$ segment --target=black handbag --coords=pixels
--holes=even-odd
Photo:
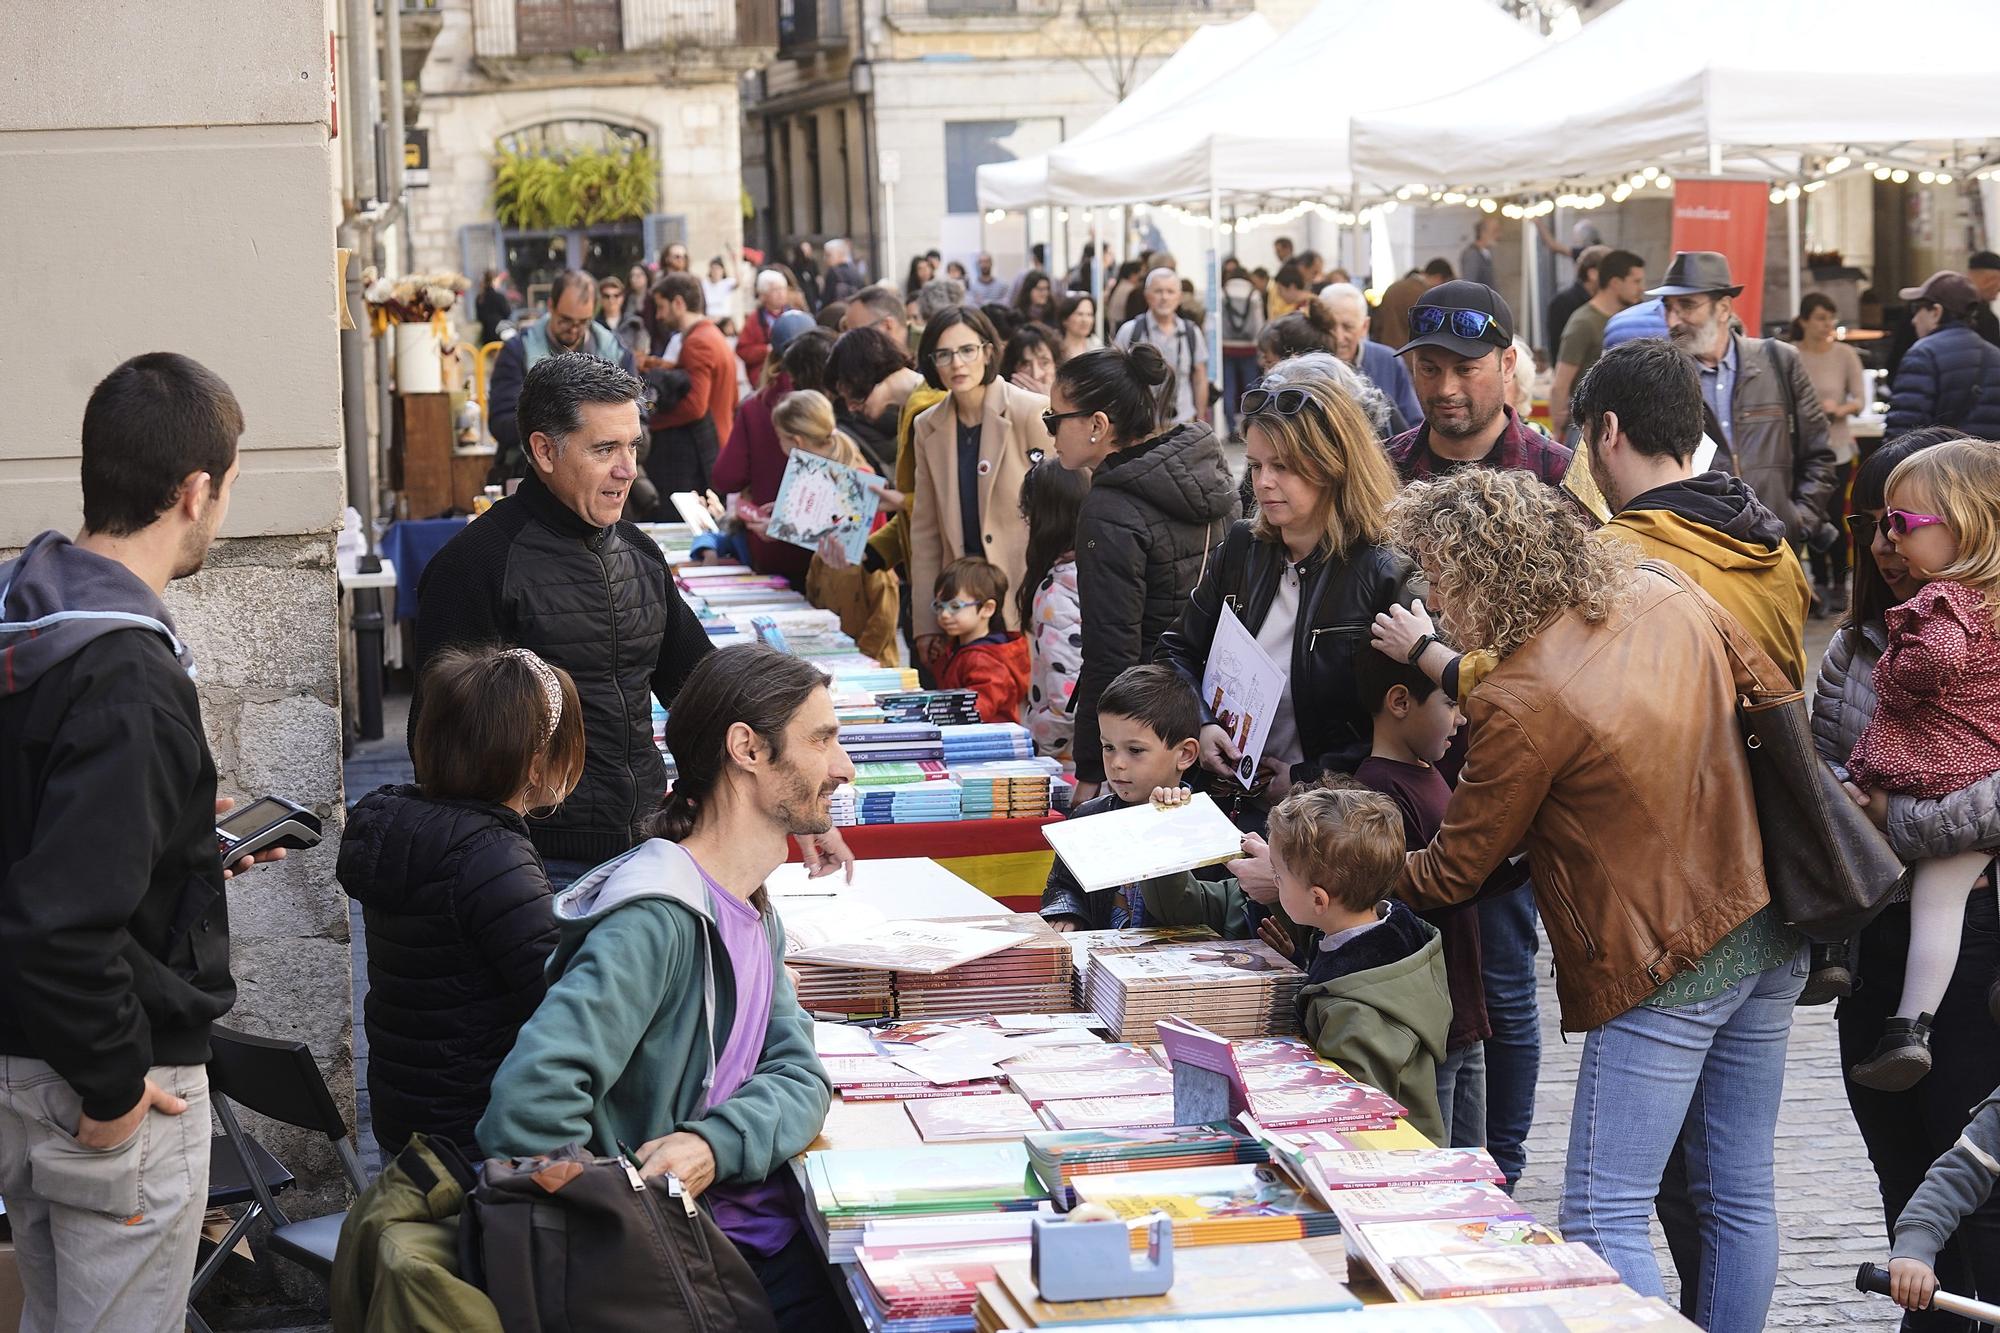
[[[1725,643],[1738,695],[1737,715],[1747,753],[1759,823],[1768,891],[1784,922],[1816,942],[1831,943],[1850,939],[1888,904],[1905,868],[1885,837],[1850,797],[1814,745],[1802,692],[1791,686],[1773,660],[1719,604],[1677,568],[1650,559],[1641,566],[1669,578],[1698,599]]]

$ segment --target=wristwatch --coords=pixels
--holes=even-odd
[[[1438,640],[1434,634],[1427,633],[1419,637],[1406,659],[1407,665],[1416,666],[1427,648]]]

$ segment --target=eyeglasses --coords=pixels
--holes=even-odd
[[[1060,413],[1050,410],[1040,415],[1046,432],[1051,435],[1055,434],[1060,422],[1069,419],[1094,415],[1090,410],[1076,410]]]
[[[1409,311],[1409,326],[1413,336],[1420,337],[1436,333],[1448,326],[1451,333],[1464,339],[1488,341],[1502,347],[1511,346],[1511,340],[1503,335],[1496,317],[1486,312],[1435,306],[1418,306]]]
[[[1313,398],[1306,389],[1295,387],[1284,387],[1276,389],[1257,388],[1246,391],[1239,400],[1240,413],[1244,417],[1254,416],[1269,409],[1281,416],[1297,415]]]
[[[955,614],[970,610],[976,610],[982,603],[978,601],[960,598],[948,601],[934,600],[930,605],[934,615]]]
[[[1896,509],[1886,510],[1881,526],[1884,535],[1907,536],[1911,532],[1921,528],[1945,523],[1946,519],[1940,516]]]
[[[939,347],[932,354],[933,363],[941,367],[949,365],[958,360],[975,361],[988,348],[989,344],[983,342],[959,347]]]

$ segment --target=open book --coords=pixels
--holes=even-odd
[[[1043,835],[1085,892],[1093,892],[1235,859],[1241,855],[1242,834],[1205,793],[1197,793],[1187,804],[1169,809],[1148,803],[1044,827]]]

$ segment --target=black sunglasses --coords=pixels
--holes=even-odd
[[[1487,312],[1432,306],[1418,306],[1409,311],[1409,326],[1413,336],[1420,337],[1437,333],[1448,326],[1452,334],[1470,340],[1486,341],[1502,347],[1511,346],[1511,340],[1504,335],[1495,316]]]
[[[1067,419],[1082,417],[1093,415],[1093,411],[1085,410],[1077,410],[1059,413],[1051,410],[1043,413],[1040,418],[1048,435],[1054,436],[1060,422]]]
[[[1244,392],[1239,401],[1240,415],[1246,418],[1270,410],[1281,416],[1297,415],[1312,399],[1311,394],[1303,388],[1283,387],[1276,389],[1255,388]]]

